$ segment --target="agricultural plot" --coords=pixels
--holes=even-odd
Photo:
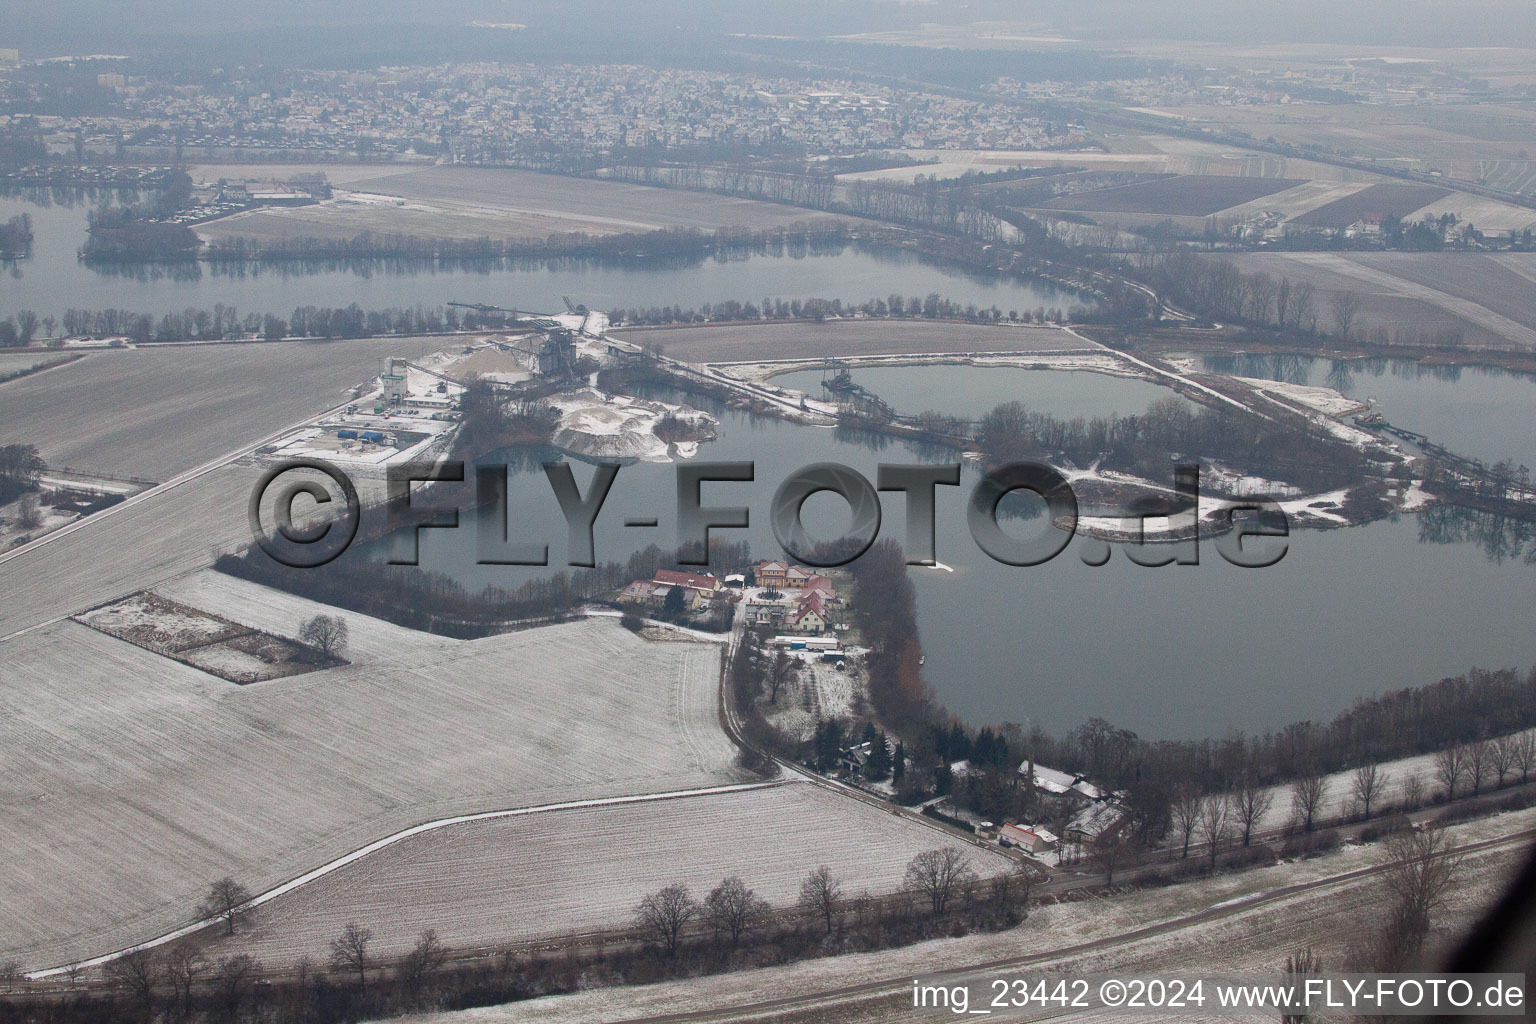
[[[270,902],[246,933],[218,939],[209,953],[218,957],[247,951],[268,964],[323,958],[328,943],[350,921],[371,928],[380,955],[403,955],[423,929],[434,928],[447,945],[468,948],[629,925],[643,895],[674,883],[686,884],[698,899],[723,878],[735,874],[775,907],[794,906],[803,877],[822,863],[831,868],[849,894],[898,890],[908,861],[923,850],[950,845],[960,850],[984,878],[1008,869],[1008,858],[959,841],[936,829],[798,779],[774,787],[657,801],[565,810],[454,825],[402,841]]]
[[[242,237],[266,241],[308,236],[344,240],[365,232],[457,239],[545,238],[552,234],[575,232],[596,235],[640,233],[670,228],[709,230],[730,227],[769,229],[811,221],[846,219],[773,203],[618,182],[574,178],[506,168],[433,167],[359,181],[349,189],[338,190],[334,199],[310,206],[249,211],[198,226],[199,233],[208,240]]]
[[[1405,254],[1253,253],[1234,256],[1233,260],[1245,273],[1264,272],[1277,279],[1287,276],[1292,282],[1309,281],[1317,288],[1316,311],[1320,330],[1332,329],[1329,309],[1333,294],[1350,290],[1362,299],[1354,330],[1370,332],[1379,327],[1391,334],[1424,335],[1428,332],[1452,331],[1461,333],[1466,344],[1473,347],[1508,348],[1536,348],[1536,319],[1531,319],[1529,289],[1518,270],[1507,274],[1491,271],[1486,280],[1477,276],[1474,263],[1464,270],[1451,270],[1454,261],[1470,258],[1458,253]],[[1481,299],[1520,318],[1483,304]]]
[[[1475,304],[1526,327],[1536,329],[1536,253],[1479,254],[1475,253],[1408,253],[1370,252],[1350,254],[1351,261],[1422,287],[1438,290]]]
[[[167,578],[211,563],[220,552],[233,550],[252,539],[245,506],[260,473],[254,467],[234,465],[217,468],[170,489],[148,492],[68,526],[25,549],[0,554],[0,639],[24,629],[48,623],[152,585]]]
[[[247,627],[231,620],[172,601],[157,594],[144,591],[75,617],[96,630],[241,685],[328,668],[344,663],[341,659],[329,656],[284,637]]]
[[[47,350],[28,350],[24,351],[0,352],[0,384],[8,380],[71,361],[74,357],[70,354]]]
[[[223,178],[231,181],[248,180],[259,182],[291,180],[299,176],[322,175],[333,185],[351,186],[374,179],[399,175],[410,170],[432,165],[430,160],[415,164],[389,162],[367,163],[289,163],[198,164],[187,169],[195,182],[213,182]]]
[[[380,838],[427,821],[470,812],[696,788],[739,782],[734,749],[719,727],[716,707],[720,649],[714,644],[648,644],[611,621],[593,620],[464,642],[423,634],[350,613],[349,665],[239,688],[72,621],[54,623],[5,640],[6,684],[0,691],[0,858],[10,867],[0,898],[0,960],[17,959],[30,968],[53,966],[147,939],[186,923],[208,881],[230,873],[259,893]],[[322,606],[208,572],[160,585],[161,596],[277,634],[293,630]]]
[[[1300,183],[1288,189],[1222,210],[1219,216],[1234,220],[1271,213],[1286,219],[1297,217],[1319,207],[1362,191],[1369,186],[1363,182],[1314,180]]]
[[[1108,900],[1094,898],[1034,907],[1026,924],[1008,931],[928,941],[897,949],[805,960],[790,964],[640,986],[600,988],[467,1011],[435,1013],[411,1018],[414,1024],[585,1024],[589,1021],[637,1020],[685,1013],[695,1021],[777,1021],[796,1024],[889,1024],[956,1019],[949,1007],[917,1012],[912,1007],[911,979],[946,972],[943,984],[969,983],[972,1008],[996,994],[990,983],[1000,970],[972,966],[1034,955],[1030,975],[1168,976],[1222,972],[1274,972],[1300,947],[1312,946],[1328,966],[1349,963],[1350,945],[1381,912],[1382,882],[1371,876],[1339,881],[1244,910],[1241,903],[1284,887],[1309,884],[1381,862],[1385,853],[1379,843],[1326,856],[1133,893]],[[1453,882],[1433,940],[1449,942],[1490,908],[1528,853],[1516,845],[1469,855]],[[1458,843],[1513,833],[1533,823],[1530,811],[1457,826]],[[1073,1013],[1071,1020],[1115,1022],[1130,1019],[1122,1008],[1105,1014]],[[795,1006],[744,1013],[741,1008],[792,998],[805,999]],[[1182,921],[1190,915],[1231,905],[1230,914],[1201,921]],[[1218,1020],[1181,1013],[1135,1018],[1165,1020]],[[1154,929],[1149,935],[1124,938],[1139,929]],[[1083,943],[1098,943],[1097,949],[1072,949]],[[855,986],[874,988],[848,994]]]
[[[1091,347],[1055,328],[1030,326],[994,326],[941,321],[863,320],[829,323],[726,324],[689,327],[629,330],[616,333],[625,340],[648,346],[660,345],[666,356],[690,362],[808,359],[835,356],[898,355],[925,353],[1024,352],[1082,351]]]
[[[1382,216],[1393,215],[1403,218],[1451,194],[1449,190],[1429,185],[1402,183],[1379,183],[1351,195],[1315,208],[1293,219],[1292,223],[1302,226],[1337,229],[1345,228],[1370,215]]]
[[[1163,180],[1139,183],[1065,196],[1045,204],[1045,209],[1093,213],[1116,212],[1174,216],[1206,216],[1289,189],[1302,183],[1291,179],[1254,177],[1198,175],[1183,175]]]
[[[909,149],[902,152],[918,160],[933,161],[918,167],[906,167],[839,174],[839,180],[871,179],[910,183],[916,174],[932,175],[942,179],[959,177],[968,171],[991,172],[1018,167],[1077,167],[1100,171],[1125,171],[1196,175],[1258,177],[1302,180],[1377,181],[1380,176],[1316,161],[1279,156],[1196,140],[1149,133],[1114,138],[1116,151],[1004,150],[947,150]]]
[[[1418,220],[1437,218],[1446,213],[1456,217],[1459,223],[1470,224],[1487,234],[1502,233],[1536,228],[1536,210],[1465,193],[1453,192],[1414,211],[1411,219]]]
[[[387,355],[417,359],[444,346],[441,339],[387,338],[381,339],[180,346],[97,351],[68,365],[5,383],[6,424],[0,440],[35,444],[50,466],[162,481],[260,440],[300,420],[346,401],[352,387],[377,375]]]

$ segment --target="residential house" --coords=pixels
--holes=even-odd
[[[741,614],[745,616],[745,621],[751,625],[768,625],[778,628],[783,624],[794,606],[792,602],[783,599],[777,600],[767,600],[757,597],[748,599],[741,608]]]
[[[706,598],[712,596],[723,588],[721,581],[711,573],[698,574],[673,570],[659,569],[654,576],[654,583],[669,586],[681,586],[697,592]]]
[[[805,569],[779,561],[767,561],[759,564],[755,570],[757,586],[778,590],[798,590],[804,588],[812,579],[825,579]]]
[[[1024,775],[1032,770],[1032,782],[1035,789],[1045,794],[1056,797],[1064,797],[1070,794],[1074,794],[1087,800],[1097,802],[1106,799],[1107,794],[1083,775],[1068,773],[1026,761],[1019,766],[1019,774]]]
[[[1123,828],[1128,818],[1126,810],[1113,800],[1087,804],[1065,826],[1065,836],[1070,841],[1082,844],[1092,844],[1104,837],[1113,837]]]
[[[1013,845],[1029,853],[1043,853],[1055,850],[1059,843],[1058,838],[1044,827],[1005,823],[998,832],[1000,841],[1006,840],[1005,845]]]
[[[794,609],[786,619],[785,627],[795,632],[813,635],[819,635],[825,632],[831,624],[829,611],[819,591],[813,591],[804,595],[796,604]]]
[[[618,599],[620,603],[642,605],[648,607],[659,608],[664,604],[668,595],[672,590],[677,589],[682,593],[684,610],[691,613],[699,610],[708,603],[700,590],[687,587],[676,586],[657,581],[647,581],[635,580],[620,591]]]

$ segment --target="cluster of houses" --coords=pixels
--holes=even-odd
[[[691,613],[703,610],[725,590],[725,584],[713,574],[684,572],[675,570],[658,569],[651,580],[636,580],[627,585],[619,594],[619,603],[661,608],[671,590],[680,589],[682,593],[683,609]]]
[[[755,582],[759,590],[747,599],[742,611],[749,625],[767,626],[779,633],[819,637],[833,628],[833,607],[839,601],[835,585],[825,576],[779,561],[766,561],[758,564],[754,570]]]
[[[765,626],[781,634],[810,637],[819,637],[834,630],[834,608],[841,603],[834,583],[827,577],[781,561],[765,561],[754,567],[756,588],[748,592],[739,610],[749,626]],[[683,611],[691,614],[705,610],[713,601],[728,593],[741,593],[745,586],[745,576],[732,574],[720,579],[712,574],[659,569],[650,580],[635,580],[621,590],[618,599],[621,604],[660,608],[674,589],[681,591]]]
[[[1020,775],[1027,778],[1041,798],[1040,821],[1059,821],[1066,819],[1061,836],[1042,824],[1008,822],[994,828],[990,822],[972,822],[979,833],[996,836],[1000,845],[1017,848],[1029,854],[1065,853],[1063,847],[1090,846],[1105,838],[1113,838],[1126,823],[1126,811],[1114,795],[1106,792],[1082,775],[1060,771],[1026,761],[1019,768]],[[951,770],[961,774],[969,766],[960,761]]]
[[[1026,761],[1019,766],[1019,773],[1027,779],[1042,799],[1043,817],[1058,820],[1064,813],[1071,812],[1063,830],[1065,842],[1082,846],[1092,845],[1104,838],[1111,838],[1124,826],[1127,815],[1113,793],[1108,793],[1082,775],[1070,773]],[[1028,852],[1047,852],[1058,849],[1063,840],[1039,825],[1006,824],[999,831],[1000,841],[1006,839]]]

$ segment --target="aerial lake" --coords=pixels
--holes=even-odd
[[[960,488],[937,488],[937,555],[951,570],[913,567],[927,678],[947,707],[976,724],[1015,721],[1065,731],[1095,714],[1150,737],[1218,736],[1228,729],[1263,731],[1303,717],[1330,717],[1364,695],[1432,682],[1474,667],[1529,666],[1536,662],[1536,636],[1529,627],[1536,568],[1516,560],[1493,560],[1477,542],[1433,543],[1432,523],[1413,515],[1348,529],[1295,531],[1283,561],[1266,569],[1234,568],[1205,544],[1199,566],[1140,567],[1118,550],[1102,568],[1083,564],[1080,537],[1048,564],[1021,569],[994,562],[977,548],[965,525],[964,501],[980,472],[966,461]],[[757,557],[781,556],[767,519],[773,491],[793,470],[817,461],[842,462],[874,481],[877,464],[959,460],[957,456],[828,428],[808,427],[712,407],[721,422],[719,440],[700,446],[699,460],[754,460],[755,482],[705,484],[704,505],[749,507],[751,529],[715,533],[729,540],[748,538]],[[474,513],[465,514],[460,530],[421,532],[421,564],[471,586],[507,586],[563,568],[566,528],[536,460],[547,452],[516,450],[510,516],[520,537],[548,541],[552,568],[542,570],[476,565]],[[675,545],[675,466],[640,463],[622,468],[595,529],[598,559],[621,560],[644,544]],[[848,527],[848,514],[840,500],[822,493],[806,502],[804,520],[813,537],[834,538]],[[1142,382],[1103,377],[1105,410],[1137,411],[1145,405]],[[885,493],[881,536],[903,540],[903,498]],[[1050,528],[1039,518],[1010,523],[1009,531],[1025,538]],[[657,529],[625,529],[625,518],[657,516]],[[929,367],[938,391],[959,368]],[[578,462],[575,475],[585,494],[592,470]]]
[[[1199,366],[1211,372],[1331,387],[1363,402],[1368,402],[1393,425],[1420,433],[1448,449],[1491,463],[1506,458],[1536,471],[1536,376],[1480,367],[1424,366],[1416,362],[1385,359],[1336,360],[1289,354],[1235,354],[1197,356]]]
[[[1083,371],[1058,371],[1008,367],[949,365],[940,367],[908,366],[854,367],[851,372],[853,382],[877,394],[900,414],[914,414],[931,410],[974,420],[1003,402],[1018,401],[1031,409],[1064,419],[1139,413],[1158,398],[1180,398],[1174,391],[1148,382]],[[836,398],[822,390],[823,370],[799,370],[771,377],[772,384],[801,390],[814,397]]]
[[[887,248],[872,252],[849,247],[834,255],[713,257],[686,266],[657,262],[619,265],[588,261],[546,265],[435,266],[419,262],[380,260],[324,269],[285,264],[231,266],[207,263],[95,268],[76,258],[87,237],[88,204],[43,206],[20,198],[0,198],[0,222],[23,212],[32,216],[35,239],[31,258],[0,265],[0,317],[22,308],[57,317],[67,308],[120,308],[157,315],[190,307],[210,309],[219,302],[242,311],[286,315],[297,306],[345,306],[355,302],[365,309],[442,304],[449,301],[478,302],[541,311],[563,311],[563,296],[598,310],[676,306],[688,308],[734,299],[744,302],[817,297],[858,302],[893,294],[922,297],[935,292],[958,303],[1026,312],[1040,307],[1070,309],[1086,300],[1046,283],[972,272],[928,261],[908,252]]]
[[[1494,559],[1487,525],[1412,515],[1351,529],[1295,532],[1284,560],[1268,569],[1236,569],[1206,549],[1199,566],[1142,568],[1117,551],[1105,566],[1091,569],[1079,556],[1080,539],[1046,566],[1016,569],[990,561],[966,531],[963,503],[978,473],[966,462],[961,488],[938,488],[938,557],[954,571],[914,568],[927,677],[946,706],[976,724],[1016,721],[1062,731],[1095,714],[1151,737],[1185,737],[1270,729],[1302,717],[1332,716],[1360,696],[1434,681],[1472,668],[1536,664],[1531,615],[1536,569],[1517,558]],[[77,261],[88,205],[46,206],[4,198],[0,218],[31,212],[37,237],[33,258],[0,268],[0,317],[25,307],[57,316],[70,307],[117,307],[153,313],[225,303],[243,311],[285,312],[301,305],[384,307],[460,300],[558,310],[564,296],[603,309],[818,297],[853,299],[937,292],[955,301],[1008,310],[1073,306],[1077,298],[1043,284],[965,272],[895,251],[710,260],[687,266],[621,266],[590,263],[446,270],[389,264],[308,273],[199,266],[193,279],[101,273]],[[1357,398],[1374,398],[1387,418],[1466,454],[1536,466],[1536,380],[1473,370],[1423,370],[1411,364],[1211,356],[1202,360],[1208,370],[1334,386]],[[1008,399],[1064,417],[1135,413],[1172,392],[1146,382],[1081,372],[938,366],[855,368],[853,378],[905,413],[936,409],[971,418]],[[817,460],[845,463],[874,480],[877,463],[957,460],[956,454],[713,408],[721,437],[700,447],[698,460],[755,460],[755,483],[705,485],[705,505],[749,505],[753,524],[745,534],[760,558],[780,555],[767,520],[773,490],[792,471]],[[474,515],[458,531],[423,531],[422,562],[473,587],[506,586],[558,569],[566,556],[563,519],[536,462],[545,452],[521,451],[514,478],[513,520],[523,536],[547,539],[555,566],[541,570],[476,565]],[[635,465],[623,468],[598,523],[597,556],[618,561],[645,544],[675,545],[675,466]],[[820,494],[805,505],[807,526],[822,538],[839,535],[848,519],[839,502]],[[902,498],[886,494],[882,537],[903,538]],[[820,370],[774,377],[778,384],[819,391]],[[629,516],[659,518],[656,529],[624,529]],[[1039,518],[1009,525],[1019,533],[1049,529]],[[592,469],[576,466],[583,491]]]

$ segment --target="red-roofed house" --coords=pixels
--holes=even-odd
[[[1005,823],[999,831],[999,838],[1030,853],[1047,852],[1056,848],[1058,841],[1055,835],[1042,827],[1033,827],[1009,823]]]
[[[831,625],[830,616],[820,591],[812,591],[804,595],[786,621],[786,626],[796,632],[820,635]]]
[[[754,570],[758,586],[779,590],[804,588],[811,580],[821,578],[804,569],[778,561],[761,562]]]
[[[660,569],[655,572],[654,582],[668,587],[679,586],[698,592],[707,597],[723,589],[720,580],[710,573],[698,574],[672,570]]]

